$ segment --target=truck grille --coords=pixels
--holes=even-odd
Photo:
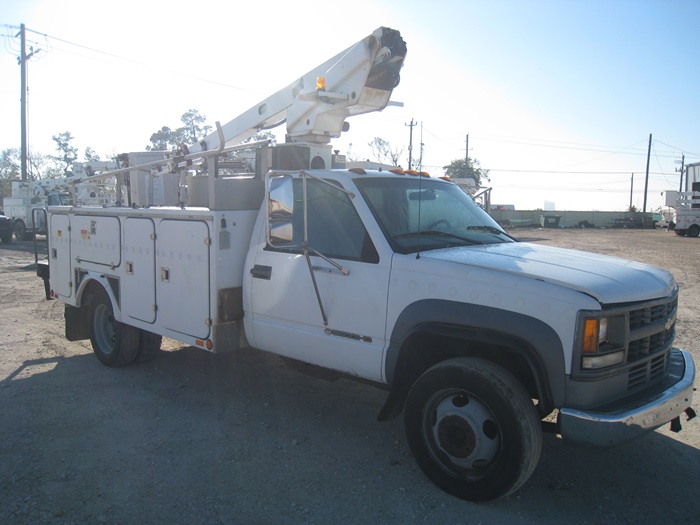
[[[626,362],[628,366],[628,390],[635,390],[664,377],[670,364],[670,352],[675,333],[675,322],[678,302],[676,295],[664,302],[656,303],[629,312],[629,326],[630,336]]]
[[[675,296],[669,301],[661,304],[657,304],[643,308],[638,309],[630,312],[630,323],[629,321],[630,330],[632,331],[675,317],[678,301],[677,296]]]
[[[628,379],[628,389],[632,390],[661,378],[665,375],[670,363],[670,349],[657,356],[650,360],[634,366],[629,370]]]

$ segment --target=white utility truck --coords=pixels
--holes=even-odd
[[[666,192],[666,205],[674,208],[674,216],[669,228],[679,236],[698,237],[700,234],[700,163],[695,163],[685,166],[685,191],[680,192],[672,191]]]
[[[81,180],[96,171],[111,170],[116,169],[119,165],[114,161],[94,161],[87,163],[81,163],[77,162],[72,165],[72,173],[69,177],[40,179],[31,181],[24,181],[16,180],[11,182],[11,196],[3,198],[3,208],[5,215],[14,221],[14,236],[19,241],[32,239],[35,234],[45,234],[45,214],[39,212],[48,206],[57,205],[66,205],[74,203],[102,206],[115,203],[115,184],[107,182],[103,179],[85,183],[75,184],[75,181]]]
[[[245,346],[274,353],[313,369],[327,369],[386,388],[388,396],[378,418],[385,421],[403,413],[410,450],[427,477],[447,492],[467,500],[489,500],[512,493],[525,483],[539,462],[543,431],[557,432],[565,438],[604,446],[619,443],[670,422],[679,430],[681,415],[691,418],[695,366],[689,352],[673,347],[679,286],[668,272],[647,265],[594,254],[515,242],[455,183],[414,172],[340,167],[328,142],[346,127],[345,118],[387,107],[407,51],[398,31],[381,28],[225,125],[197,145],[109,173],[122,179],[143,178],[130,184],[130,201],[111,207],[49,207],[48,270],[40,264],[40,274],[49,281],[48,295],[65,303],[66,336],[70,340],[90,339],[96,356],[109,367],[151,358],[159,349],[163,336],[212,352],[235,351]],[[256,173],[221,175],[217,167],[222,156],[258,131],[286,121],[286,143],[257,150]],[[150,191],[149,174],[171,190]],[[164,205],[146,202],[157,193]]]
[[[34,210],[43,210],[48,204],[70,204],[70,194],[61,180],[60,184],[56,179],[45,179],[36,181],[11,181],[11,196],[3,198],[3,208],[5,215],[14,221],[14,236],[19,241],[32,239],[35,233],[45,233],[44,214],[37,214]]]

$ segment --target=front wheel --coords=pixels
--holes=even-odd
[[[138,356],[140,337],[140,332],[137,328],[121,323],[114,318],[113,308],[109,297],[105,290],[101,288],[94,293],[89,300],[90,316],[90,338],[94,352],[100,361],[105,365],[114,367],[132,364]]]
[[[476,358],[454,358],[435,365],[418,378],[410,390],[405,407],[405,428],[409,446],[419,466],[429,479],[443,490],[459,498],[471,501],[488,501],[513,493],[529,479],[539,460],[542,444],[541,423],[533,402],[521,384],[503,368],[491,362]]]
[[[14,229],[14,236],[17,241],[24,241],[26,234],[26,225],[22,220],[18,220],[15,224]]]
[[[4,232],[0,235],[0,240],[1,240],[3,244],[11,244],[13,239],[13,231],[11,230],[6,230],[8,231]]]
[[[688,228],[687,233],[689,237],[693,237],[694,238],[699,236],[700,234],[700,226],[696,224],[693,224]]]

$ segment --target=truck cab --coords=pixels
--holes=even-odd
[[[507,442],[506,433],[538,435],[539,420],[556,413],[555,431],[568,439],[603,446],[618,444],[674,419],[691,405],[695,366],[689,353],[672,347],[676,321],[678,286],[669,272],[646,265],[598,255],[518,242],[505,232],[454,183],[401,171],[341,170],[272,175],[268,180],[266,219],[259,217],[248,254],[244,284],[245,332],[252,346],[390,386],[390,393],[379,419],[393,418],[403,410],[410,444],[424,471],[441,487],[469,499],[491,498],[479,465],[498,463],[498,455]],[[540,455],[538,442],[524,439],[516,449],[525,470]],[[520,415],[499,413],[489,396],[504,388]],[[469,471],[480,483],[456,484],[455,472]],[[503,483],[515,482],[512,476],[502,472]]]
[[[52,192],[47,195],[47,206],[69,206],[72,202],[72,198],[70,192]]]

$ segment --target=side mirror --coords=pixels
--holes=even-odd
[[[270,175],[267,180],[266,189],[267,217],[267,228],[266,235],[268,244],[274,247],[289,247],[293,245],[294,237],[294,227],[293,223],[294,205],[293,180],[291,176],[287,175]]]

